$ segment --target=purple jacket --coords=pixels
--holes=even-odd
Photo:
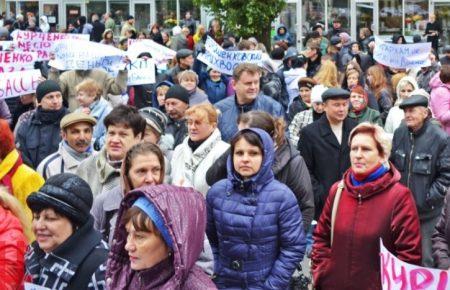
[[[167,185],[143,187],[132,191],[125,196],[120,207],[111,249],[108,260],[106,279],[108,289],[138,289],[142,290],[153,289],[217,289],[209,277],[195,264],[203,247],[203,243],[206,224],[206,207],[203,195],[191,188],[185,188]],[[165,222],[173,241],[173,267],[158,267],[157,272],[153,269],[139,271],[135,271],[130,268],[129,256],[125,248],[127,236],[125,225],[121,219],[137,198],[142,196],[148,198],[159,211]],[[169,276],[161,282],[161,276]],[[167,273],[173,271],[172,275]]]
[[[450,84],[445,84],[440,80],[439,73],[437,74],[433,76],[429,84],[431,89],[431,93],[430,106],[434,117],[442,124],[442,128],[450,135]]]

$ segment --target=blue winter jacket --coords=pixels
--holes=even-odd
[[[204,72],[200,75],[199,80],[200,78],[199,87],[203,90],[204,90],[209,100],[212,104],[214,104],[218,102],[227,97],[227,86],[229,81],[228,78],[223,75],[221,76],[221,80],[217,82],[212,81],[207,72]]]
[[[252,110],[255,111],[264,111],[270,114],[275,117],[286,117],[282,106],[276,101],[260,92],[253,103],[246,105],[242,106],[238,104],[236,100],[236,96],[228,97],[219,102],[213,105],[220,111],[218,126],[222,136],[222,141],[229,142],[230,140],[238,130],[237,123],[237,119],[239,114],[247,112]]]
[[[303,230],[302,217],[295,196],[287,186],[274,179],[274,175],[271,168],[274,158],[274,144],[269,135],[263,130],[251,128],[246,130],[250,130],[258,134],[264,143],[264,155],[261,168],[257,174],[247,181],[242,180],[232,167],[231,158],[228,158],[227,171],[228,178],[218,182],[211,187],[207,194],[207,235],[214,254],[216,279],[214,280],[218,288],[237,289],[287,289],[291,276],[297,265],[302,259],[305,251],[306,241]]]

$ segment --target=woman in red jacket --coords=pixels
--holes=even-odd
[[[340,181],[333,185],[314,234],[314,242],[312,254],[312,267],[314,282],[316,289],[381,289],[379,246],[379,239],[382,238],[385,247],[402,261],[419,265],[421,261],[421,241],[418,215],[411,192],[405,187],[399,183],[400,175],[393,165],[388,162],[390,150],[390,143],[381,127],[367,123],[362,123],[353,129],[349,137],[351,167],[343,176],[343,189],[338,190]]]

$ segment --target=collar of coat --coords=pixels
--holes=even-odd
[[[96,163],[95,161],[97,171],[99,174],[99,180],[101,184],[103,184],[107,181],[109,177],[118,173],[120,174],[120,169],[117,169],[110,165],[107,160],[106,153],[107,155],[106,148],[105,146],[96,156]]]
[[[36,241],[31,244],[30,249],[26,256],[27,264],[27,271],[34,277],[32,278],[39,276],[42,270],[52,273],[63,280],[69,283],[86,257],[87,257],[94,248],[101,243],[101,234],[93,229],[93,217],[91,216],[85,224],[79,228],[75,230],[73,234],[53,251],[50,253],[46,253],[40,249],[38,244]]]
[[[322,114],[324,115],[317,121],[318,123],[320,134],[326,141],[338,149],[342,147],[348,146],[347,143],[351,130],[357,125],[356,121],[352,120],[348,117],[343,121],[342,134],[342,142],[340,145],[337,139],[331,128],[331,126],[327,118],[326,114]]]

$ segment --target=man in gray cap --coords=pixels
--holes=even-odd
[[[67,115],[61,120],[60,124],[62,140],[59,146],[58,151],[45,158],[38,166],[37,171],[39,173],[46,179],[54,175],[66,172],[71,173],[75,173],[77,168],[81,162],[92,154],[93,150],[91,142],[93,133],[93,128],[96,124],[96,119],[82,112],[75,112]]]
[[[60,87],[55,81],[47,80],[38,85],[36,89],[36,96],[38,103],[38,107],[27,120],[23,122],[17,130],[16,143],[17,148],[20,150],[23,161],[32,168],[37,168],[40,162],[49,155],[57,151],[61,140],[60,131],[60,120],[68,113],[67,109],[63,106],[63,99]]]
[[[337,88],[329,88],[322,95],[325,114],[318,120],[308,125],[302,129],[299,144],[300,152],[305,161],[310,173],[315,199],[315,220],[318,220],[332,184],[341,179],[343,174],[350,166],[350,149],[348,144],[348,140],[351,130],[358,124],[353,120],[348,118],[349,104],[349,99],[350,93],[345,90]]]
[[[175,84],[179,84],[177,76],[180,72],[192,69],[194,62],[193,51],[188,49],[181,49],[176,52],[177,65],[170,70],[166,73],[166,80],[171,82]]]
[[[405,118],[401,125],[394,133],[392,149],[390,159],[401,174],[400,182],[410,189],[414,197],[419,215],[421,227],[422,245],[422,264],[426,267],[433,267],[432,248],[431,237],[441,212],[446,192],[450,185],[450,156],[449,137],[445,131],[431,121],[428,106],[428,99],[421,95],[412,95],[401,103],[399,107],[404,110]]]

